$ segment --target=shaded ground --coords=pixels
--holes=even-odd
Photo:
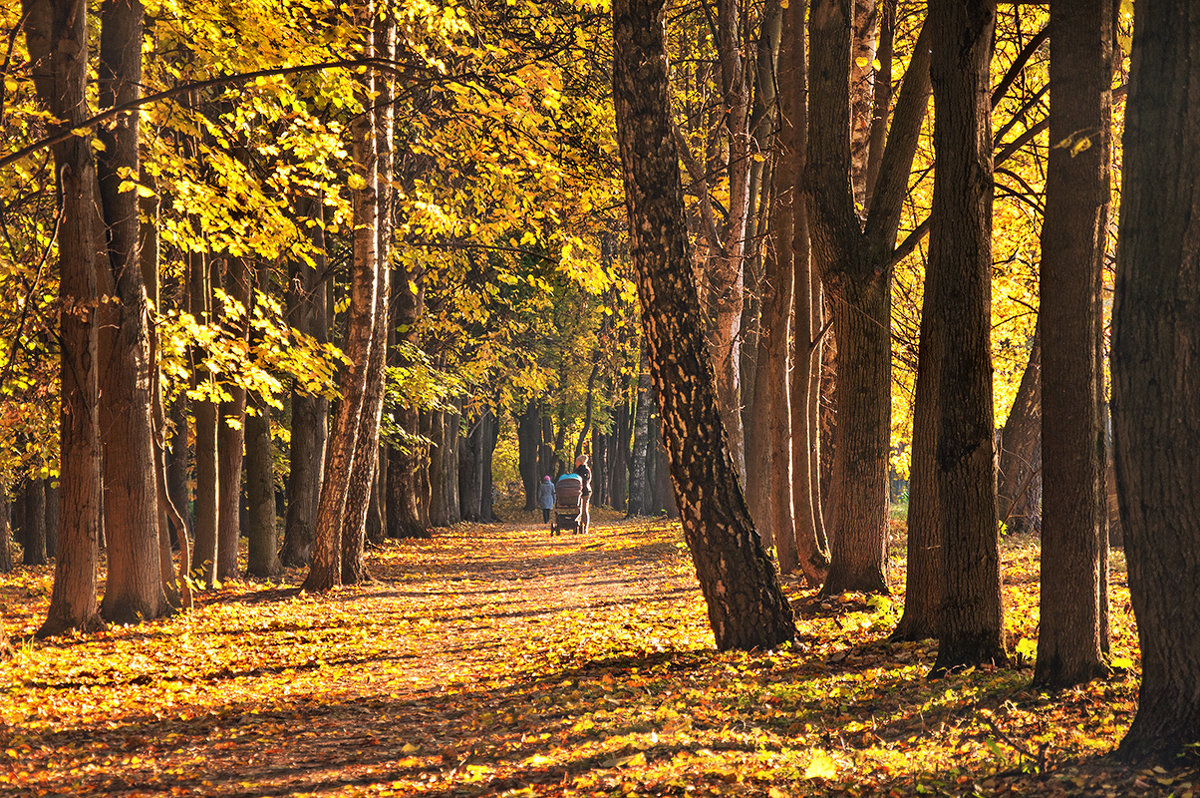
[[[372,554],[373,584],[316,597],[265,585],[233,585],[204,597],[202,606],[180,618],[73,640],[21,644],[0,667],[0,793],[19,795],[654,795],[967,794],[1196,794],[1194,775],[1179,771],[1131,771],[1095,758],[1113,748],[1131,718],[1135,683],[1128,673],[1057,696],[1029,691],[1030,669],[974,672],[938,682],[924,679],[935,651],[929,646],[885,642],[900,607],[887,599],[849,596],[843,601],[817,605],[799,584],[788,583],[802,630],[796,643],[779,652],[717,655],[678,528],[666,523],[605,521],[586,536],[549,537],[535,524],[463,525],[429,540],[394,543]],[[1013,644],[1027,651],[1036,621],[1036,546],[1028,540],[1007,542],[1005,582]],[[42,568],[0,578],[4,634],[20,636],[34,629],[48,602],[50,571]],[[1125,594],[1119,591],[1114,606],[1117,658],[1128,659],[1132,636]]]

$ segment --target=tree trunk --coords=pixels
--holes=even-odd
[[[240,575],[238,564],[239,543],[242,535],[241,508],[247,391],[236,385],[229,385],[225,388],[231,398],[220,403],[219,410],[219,423],[217,435],[218,465],[218,544],[216,577],[220,580],[237,579]],[[247,260],[240,258],[230,258],[223,286],[230,299],[247,309],[250,305],[252,273]],[[245,342],[249,334],[248,316],[244,316],[242,322],[226,321],[226,327],[239,326],[238,336]]]
[[[349,317],[345,352],[350,362],[343,372],[339,387],[341,395],[330,438],[319,505],[312,558],[303,589],[322,592],[342,583],[342,531],[348,507],[348,494],[356,466],[357,441],[365,404],[380,277],[378,268],[377,193],[378,158],[375,127],[371,111],[373,87],[370,78],[363,76],[358,89],[358,99],[364,111],[351,125],[353,172],[362,187],[352,191],[354,228]],[[355,10],[356,22],[365,33],[362,48],[364,57],[373,57],[372,24],[375,3],[364,0]]]
[[[992,147],[989,69],[995,14],[995,0],[932,0],[929,23],[933,31],[931,72],[935,109],[934,141],[936,158],[927,286],[934,313],[941,314],[945,332],[939,347],[942,355],[938,374],[935,473],[938,524],[944,549],[945,589],[935,674],[983,663],[1005,663],[995,494],[994,433],[990,339],[992,195]]]
[[[1103,374],[1098,353],[1097,325],[1103,312],[1102,275],[1108,224],[1112,0],[1090,0],[1051,6],[1051,79],[1050,141],[1059,145],[1085,130],[1094,131],[1085,150],[1068,144],[1050,148],[1046,187],[1046,212],[1041,238],[1040,329],[1044,331],[1042,389],[1042,458],[1044,473],[1040,611],[1035,684],[1052,687],[1070,687],[1107,673],[1102,638],[1101,549],[1105,507],[1104,485]]]
[[[159,537],[158,496],[153,415],[153,386],[149,313],[139,253],[139,209],[136,191],[121,190],[122,183],[139,174],[138,112],[121,114],[116,125],[99,129],[98,138],[106,146],[99,152],[97,172],[107,240],[107,256],[99,259],[97,286],[101,294],[117,299],[101,306],[99,343],[100,419],[103,449],[104,511],[109,566],[101,612],[106,619],[124,624],[165,616],[170,610],[164,590]],[[141,95],[143,10],[139,0],[106,0],[101,9],[99,100],[105,108],[133,102]]]
[[[45,489],[43,480],[32,478],[27,480],[21,492],[21,499],[23,504],[22,521],[23,565],[43,565],[48,562],[45,519]]]
[[[305,566],[310,561],[320,494],[328,427],[329,403],[325,397],[313,395],[294,384],[291,395],[292,418],[286,515],[283,546],[279,556],[283,565],[291,567]],[[328,342],[327,281],[324,276],[326,265],[322,202],[317,198],[305,197],[299,201],[300,214],[315,223],[309,228],[315,263],[313,268],[297,261],[293,263],[290,276],[289,310],[299,331],[312,336],[319,344]]]
[[[1142,673],[1137,714],[1117,753],[1129,761],[1160,760],[1180,764],[1174,755],[1189,751],[1188,764],[1194,763],[1194,745],[1200,738],[1200,597],[1195,588],[1200,562],[1200,385],[1196,367],[1200,351],[1200,207],[1195,191],[1200,182],[1200,158],[1194,143],[1200,139],[1200,60],[1200,6],[1186,0],[1135,4],[1131,78],[1127,106],[1112,352],[1114,445],[1120,507],[1131,595],[1141,649]]]
[[[6,493],[0,489],[0,573],[10,573],[14,567],[14,560],[12,552],[12,528],[10,523],[9,514],[10,507]]]
[[[192,514],[189,509],[189,481],[190,461],[187,428],[187,396],[181,392],[170,405],[170,417],[171,425],[170,446],[166,462],[167,473],[166,475],[168,494],[172,503],[179,511],[187,527],[187,532],[191,533],[193,527]],[[173,533],[172,538],[173,545],[179,545]]]
[[[863,223],[856,208],[856,196],[865,196],[866,143],[852,153],[852,122],[860,128],[872,105],[859,101],[852,115],[850,75],[856,67],[851,62],[851,32],[855,14],[854,0],[815,0],[810,17],[810,73],[811,97],[805,185],[813,255],[828,296],[836,350],[836,444],[833,448],[832,489],[827,502],[831,563],[823,593],[830,594],[851,590],[887,593],[888,463],[890,436],[890,269],[887,264],[892,252],[929,92],[926,34],[920,35],[893,116],[889,140],[880,160],[879,173]],[[857,47],[873,47],[873,22],[862,8],[854,37]],[[831,435],[821,438],[827,452]]]
[[[630,518],[647,513],[648,509],[645,502],[647,480],[646,467],[650,428],[651,402],[651,373],[644,362],[638,379],[637,406],[634,422],[630,474],[628,490],[629,496],[626,517]]]
[[[195,419],[195,534],[191,570],[196,582],[212,587],[216,572],[218,537],[218,472],[219,464],[217,454],[218,424],[218,404],[210,398],[193,402],[193,412]],[[205,256],[199,253],[191,253],[189,257],[191,314],[199,324],[211,324],[213,320],[211,272]],[[192,384],[194,389],[213,380],[213,375],[200,367],[200,352],[193,352]]]
[[[96,308],[99,295],[96,282],[98,261],[102,258],[96,177],[90,142],[86,137],[74,136],[53,146],[62,218],[58,238],[61,349],[60,474],[62,497],[55,575],[49,609],[37,635],[45,637],[73,629],[88,630],[100,626],[97,600],[96,571],[102,523],[101,445],[99,436]],[[61,123],[52,130],[71,130],[89,116],[86,95],[88,60],[87,6],[80,0],[22,0],[26,41],[31,60],[46,66],[34,74],[37,94]]]
[[[613,7],[614,49],[613,90],[634,265],[636,269],[652,377],[657,390],[683,529],[695,564],[718,649],[770,648],[795,637],[791,609],[780,589],[776,573],[749,516],[717,403],[690,268],[691,262],[677,152],[671,130],[668,73],[661,0],[618,0]]]
[[[47,555],[52,558],[56,557],[57,549],[57,536],[60,517],[60,502],[61,496],[59,487],[53,485],[48,478],[44,481],[45,493],[45,522]]]
[[[1000,437],[999,471],[997,481],[998,519],[1010,533],[1040,532],[1042,524],[1043,465],[1042,456],[1042,393],[1040,327],[1034,338],[1027,366],[1024,372],[1011,410]]]
[[[611,505],[614,510],[625,511],[628,506],[628,486],[629,480],[631,428],[632,415],[630,403],[626,397],[626,391],[622,389],[616,412],[615,428],[609,465],[611,472]]]
[[[939,413],[937,388],[939,383],[945,332],[942,315],[935,310],[927,276],[919,333],[918,361],[915,393],[906,541],[907,563],[903,614],[890,639],[898,641],[916,641],[938,637],[944,587],[944,551],[941,531],[938,526],[938,505],[935,462]]]
[[[462,520],[473,522],[481,521],[481,479],[479,473],[479,460],[477,453],[479,438],[478,429],[481,419],[476,419],[469,426],[466,435],[461,438],[458,453],[459,466],[458,477],[458,485]]]
[[[541,480],[542,475],[539,471],[538,454],[541,442],[541,433],[542,427],[540,397],[528,400],[524,411],[517,417],[518,425],[517,433],[518,447],[518,467],[525,494],[525,511],[535,510],[537,485]]]
[[[282,572],[282,566],[277,555],[276,513],[273,465],[273,447],[270,429],[269,406],[256,396],[253,401],[254,413],[246,416],[246,486],[249,506],[248,545],[248,572],[250,576],[266,578],[276,577]]]
[[[458,412],[446,412],[441,415],[440,428],[434,439],[435,445],[431,454],[431,479],[430,524],[435,527],[447,527],[461,520],[458,491],[458,436],[460,419]]]

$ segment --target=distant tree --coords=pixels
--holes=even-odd
[[[1131,595],[1141,647],[1142,673],[1137,714],[1117,753],[1128,761],[1165,758],[1187,751],[1193,764],[1200,737],[1200,593],[1196,588],[1200,562],[1200,374],[1200,204],[1195,190],[1200,183],[1200,103],[1196,99],[1200,90],[1200,6],[1187,0],[1136,3],[1129,96],[1127,103],[1112,352],[1114,445],[1119,497]]]
[[[943,551],[944,585],[935,673],[976,664],[1007,661],[1003,640],[994,472],[994,428],[989,316],[991,299],[993,166],[989,72],[996,0],[932,0],[927,25],[931,27],[931,76],[933,89],[935,165],[926,309],[939,316],[934,469],[936,516]]]
[[[790,608],[781,590],[772,563],[750,519],[715,398],[693,277],[677,151],[672,131],[662,0],[618,0],[613,7],[614,58],[613,91],[629,222],[651,373],[659,399],[672,475],[686,539],[693,557],[718,649],[770,648],[793,638],[795,632]]]
[[[1046,188],[1046,208],[1041,240],[1040,307],[1043,495],[1040,614],[1034,683],[1064,688],[1107,674],[1102,637],[1102,604],[1108,600],[1101,592],[1102,546],[1107,546],[1105,533],[1103,386],[1097,330],[1102,314],[1103,264],[1108,230],[1112,29],[1112,0],[1089,0],[1050,6],[1050,149]]]

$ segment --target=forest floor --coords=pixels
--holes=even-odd
[[[203,595],[194,611],[163,621],[48,642],[29,640],[48,604],[52,569],[36,568],[0,576],[0,617],[12,647],[0,660],[0,795],[412,795],[416,796],[665,795],[1131,795],[1200,794],[1200,775],[1179,770],[1127,769],[1106,758],[1131,721],[1136,692],[1135,640],[1120,554],[1114,558],[1114,677],[1055,695],[1031,689],[1029,662],[1037,615],[1037,540],[1008,538],[1003,547],[1008,630],[1019,668],[976,670],[939,680],[927,680],[934,644],[889,644],[901,601],[852,595],[822,604],[796,580],[784,580],[801,628],[797,642],[776,651],[747,654],[714,652],[701,598],[677,523],[601,517],[589,535],[550,537],[540,524],[460,525],[425,540],[390,542],[369,556],[375,582],[322,595],[297,594],[301,572],[289,572],[282,584],[232,583]],[[903,587],[902,547],[893,546],[895,590]]]

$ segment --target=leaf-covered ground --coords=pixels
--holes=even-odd
[[[38,568],[0,577],[0,613],[14,649],[0,659],[0,795],[462,795],[849,795],[969,794],[1197,795],[1200,778],[1183,771],[1125,769],[1105,758],[1131,720],[1136,692],[1134,635],[1119,555],[1114,564],[1114,655],[1126,668],[1107,681],[1054,695],[1029,689],[1031,669],[979,670],[934,682],[925,678],[935,652],[931,645],[887,643],[900,603],[854,595],[821,605],[799,582],[786,582],[802,631],[796,644],[774,652],[717,654],[677,524],[607,520],[586,536],[548,537],[538,524],[463,525],[429,540],[392,543],[370,556],[376,583],[323,596],[298,595],[290,585],[235,584],[203,597],[195,612],[166,621],[53,642],[28,642],[48,602],[51,570]],[[1036,540],[1005,542],[1005,588],[1012,645],[1026,652],[1035,634],[1037,598]],[[895,590],[903,588],[903,567],[894,569]]]

